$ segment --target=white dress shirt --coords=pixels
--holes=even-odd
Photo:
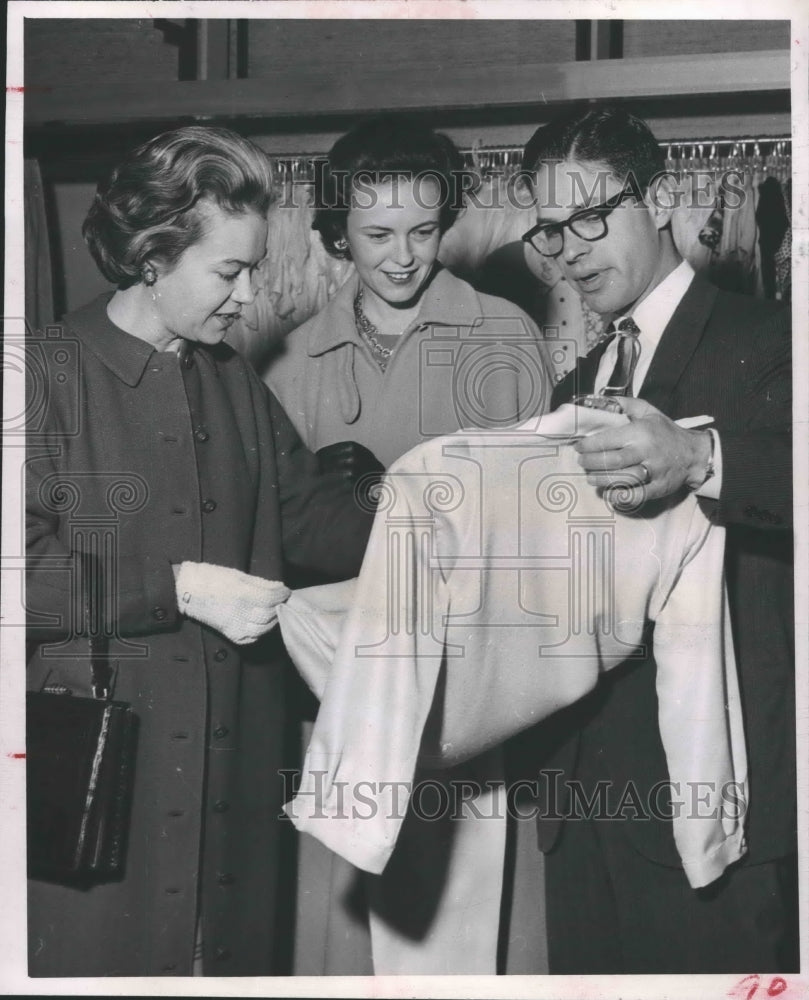
[[[631,316],[640,330],[639,340],[640,352],[633,376],[632,393],[636,396],[643,383],[663,333],[692,282],[695,272],[689,263],[684,260],[662,281],[629,313],[615,317],[615,326],[626,316]],[[714,475],[695,491],[698,496],[713,499],[719,498],[721,488],[722,470],[720,437],[712,428],[711,432],[714,442]],[[617,361],[619,338],[615,337],[604,352],[595,379],[594,390],[597,394],[606,386]]]

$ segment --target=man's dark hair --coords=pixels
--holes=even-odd
[[[664,170],[665,162],[663,151],[646,123],[619,106],[607,105],[589,106],[568,110],[537,130],[525,146],[522,167],[530,181],[543,163],[570,160],[593,163],[605,163],[622,183],[636,184],[639,191],[644,191],[655,176]]]

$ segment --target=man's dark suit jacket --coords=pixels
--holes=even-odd
[[[639,394],[671,418],[712,415],[721,440],[723,472],[720,501],[704,500],[703,507],[715,522],[726,526],[726,573],[743,705],[749,763],[750,803],[747,819],[748,863],[760,863],[795,851],[796,807],[792,545],[791,428],[791,331],[789,313],[772,303],[723,292],[696,276],[665,330]],[[642,797],[668,774],[658,731],[654,660],[642,661],[630,661],[605,677],[594,694],[556,716],[548,730],[550,743],[558,733],[560,745],[546,766],[577,770],[585,753],[596,753],[604,763],[617,794],[632,780]],[[620,824],[638,852],[659,863],[680,866],[669,821],[630,821]],[[591,391],[603,349],[601,345],[584,358],[554,389],[552,409],[576,393]],[[539,844],[545,851],[554,843],[560,823],[539,819]]]

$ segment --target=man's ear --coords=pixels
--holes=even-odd
[[[682,198],[682,192],[677,175],[669,171],[663,171],[653,178],[647,190],[645,201],[657,228],[663,230],[671,221],[673,212],[680,203]]]

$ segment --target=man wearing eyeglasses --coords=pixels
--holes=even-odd
[[[545,745],[546,788],[560,791],[543,805],[538,826],[540,846],[545,850],[550,972],[574,974],[782,971],[797,969],[795,752],[791,497],[791,394],[789,313],[773,304],[720,291],[695,274],[675,248],[670,225],[677,194],[675,179],[665,173],[661,150],[646,124],[620,109],[590,105],[584,112],[572,111],[537,131],[526,146],[523,163],[537,194],[537,225],[522,237],[540,254],[556,259],[570,285],[614,330],[555,387],[553,407],[584,394],[591,405],[611,396],[630,418],[629,424],[584,438],[576,446],[589,483],[600,489],[630,477],[632,500],[641,503],[697,492],[710,517],[727,528],[725,569],[743,705],[749,766],[750,802],[746,820],[747,857],[713,884],[694,891],[683,874],[661,790],[669,778],[658,732],[653,633],[645,659],[634,658],[607,675],[592,694],[532,733]],[[576,779],[597,809],[571,818],[568,779]],[[605,810],[597,789],[607,788]],[[699,789],[691,806],[699,811]]]

